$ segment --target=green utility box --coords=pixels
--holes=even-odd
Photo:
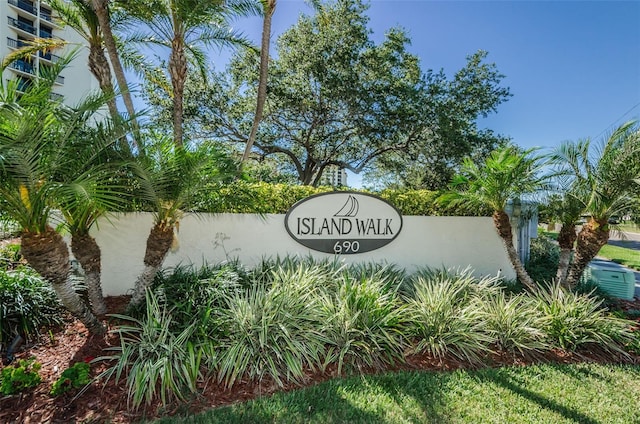
[[[585,271],[583,278],[594,281],[602,290],[611,296],[626,300],[633,300],[635,289],[635,276],[633,272],[612,262],[597,260],[591,262]]]

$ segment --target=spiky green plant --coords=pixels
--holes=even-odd
[[[329,288],[334,286],[340,275],[345,270],[345,265],[340,261],[336,259],[329,259],[319,260],[310,256],[287,256],[282,258],[279,256],[275,258],[269,258],[262,260],[258,266],[252,270],[251,277],[254,283],[263,284],[268,286],[272,285],[275,281],[282,280],[286,281],[292,278],[297,278],[301,280],[315,281],[314,286]]]
[[[568,290],[556,283],[552,285],[546,290],[542,290],[535,295],[536,305],[542,316],[542,330],[552,345],[570,351],[574,351],[583,346],[593,344],[598,346],[605,351],[623,353],[622,345],[629,343],[632,338],[630,322],[607,314],[602,306],[603,300],[586,294],[579,294]]]
[[[461,360],[476,363],[480,362],[483,354],[490,351],[489,346],[492,340],[486,333],[479,302],[480,298],[477,280],[468,275],[457,276],[445,273],[437,273],[431,278],[427,275],[417,277],[414,281],[413,297],[407,298],[407,335],[414,339],[413,351],[417,353],[426,353],[441,359],[451,355]],[[482,286],[493,287],[494,279],[482,279]]]
[[[484,300],[481,304],[481,318],[485,325],[484,331],[489,335],[498,349],[512,352],[516,351],[522,354],[533,353],[548,350],[549,346],[545,340],[545,336],[542,330],[542,315],[528,296],[518,295],[507,297],[503,291]]]
[[[397,294],[398,283],[387,274],[384,268],[376,270],[370,267],[368,274],[365,268],[356,268],[348,269],[342,274],[335,291],[327,290],[322,297],[323,331],[329,339],[329,347],[328,362],[337,362],[339,374],[345,365],[360,367],[365,366],[378,368],[402,360],[405,343],[403,335],[403,310]]]
[[[319,331],[321,324],[321,316],[316,292],[313,288],[314,282],[308,280],[282,279],[270,287],[263,284],[257,284],[243,292],[230,294],[226,299],[226,304],[221,313],[223,326],[227,336],[222,342],[218,360],[219,379],[229,387],[242,377],[261,381],[268,376],[279,385],[283,385],[285,381],[298,381],[303,377],[305,367],[313,369],[320,365],[326,339]]]
[[[147,291],[145,315],[140,320],[124,315],[113,315],[113,317],[132,323],[118,326],[112,331],[120,336],[120,346],[107,349],[115,354],[96,359],[116,362],[100,375],[105,378],[105,382],[114,377],[117,384],[122,378],[126,379],[128,398],[128,404],[136,410],[144,401],[147,405],[159,396],[164,406],[172,397],[185,401],[188,395],[196,393],[197,389],[196,384],[201,375],[202,350],[190,341],[195,326],[189,326],[177,334],[171,330],[172,321],[171,312],[159,303],[153,293]]]

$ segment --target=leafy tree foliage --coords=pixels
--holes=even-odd
[[[442,69],[437,73],[429,69],[425,75],[426,87],[423,96],[423,116],[418,117],[419,123],[425,127],[425,134],[407,148],[379,158],[376,165],[367,175],[367,181],[382,181],[385,186],[397,187],[437,189],[444,188],[461,165],[464,158],[469,157],[478,164],[486,159],[493,150],[507,144],[509,139],[488,129],[479,129],[476,122],[479,117],[486,117],[491,113],[495,113],[498,106],[510,97],[509,89],[500,85],[504,75],[500,74],[495,63],[485,63],[488,53],[484,51],[479,51],[467,57],[467,64],[449,80]]]
[[[368,27],[367,6],[360,0],[339,0],[334,3],[318,5],[314,16],[304,16],[277,40],[277,58],[271,59],[264,116],[255,142],[255,151],[260,157],[275,156],[284,161],[302,184],[317,185],[327,166],[336,165],[358,173],[375,167],[387,172],[406,173],[411,162],[430,169],[413,184],[402,185],[442,187],[464,156],[484,156],[503,140],[490,132],[477,130],[475,120],[496,110],[497,106],[509,97],[509,89],[500,86],[501,76],[493,64],[484,63],[487,53],[481,51],[469,57],[467,65],[449,81],[444,72],[422,71],[417,57],[408,51],[410,40],[401,28],[390,29],[381,43],[374,44]],[[259,58],[254,51],[246,51],[235,56],[225,73],[210,73],[206,80],[195,74],[189,74],[185,90],[185,130],[192,138],[213,139],[238,143],[242,148],[246,144],[254,116],[255,101],[259,78]],[[166,126],[171,108],[170,100],[158,86],[148,83],[145,91],[148,101],[158,111],[153,115]]]

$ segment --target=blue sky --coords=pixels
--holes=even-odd
[[[379,42],[390,27],[399,26],[407,30],[412,40],[410,50],[420,58],[423,69],[443,69],[450,76],[464,65],[466,56],[480,49],[489,51],[488,60],[495,63],[505,77],[503,84],[510,87],[513,97],[499,107],[498,113],[480,121],[479,125],[511,137],[517,144],[527,147],[552,147],[567,139],[600,138],[614,126],[632,118],[640,118],[640,1],[442,1],[420,0],[372,0],[368,13],[374,41]],[[273,44],[277,36],[296,22],[300,14],[313,12],[303,0],[279,0],[273,20]],[[234,26],[259,44],[261,21],[257,18],[239,20]],[[218,64],[225,62],[226,54],[218,57]]]

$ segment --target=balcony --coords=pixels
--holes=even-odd
[[[53,16],[52,11],[41,6],[40,9],[40,15],[41,20],[45,21],[59,28],[60,28],[60,25]]]
[[[18,0],[8,0],[8,3],[13,6],[34,16],[38,15],[37,14],[37,10],[34,6],[33,4],[24,1]]]
[[[49,61],[53,63],[57,63],[61,58],[62,57],[53,54],[49,52],[47,53],[45,53],[41,51],[39,51],[39,57],[45,60]]]
[[[21,79],[17,81],[17,91],[22,92],[22,93],[26,92],[31,85],[32,85],[32,81],[25,79]]]
[[[57,93],[52,93],[54,92],[50,93],[50,99],[54,101],[58,101],[63,99],[64,97],[64,96]]]
[[[9,66],[14,69],[21,72],[33,75],[35,75],[35,73],[33,65],[23,60],[19,60],[12,62]]]
[[[30,45],[24,41],[20,40],[16,40],[9,37],[7,37],[7,46],[10,48],[14,49],[18,49]]]
[[[53,70],[54,69],[50,66],[40,63],[39,71],[39,75],[44,78],[50,79],[54,76],[52,74]],[[55,84],[59,85],[63,85],[66,78],[60,75],[56,75],[54,80]]]
[[[38,34],[34,26],[30,24],[23,22],[11,17],[8,17],[8,24],[18,29],[30,34],[34,35]]]
[[[46,13],[41,11],[40,16],[41,19],[46,21],[52,24],[56,24],[57,26],[56,21],[55,23],[52,16],[50,13]]]
[[[39,32],[41,38],[53,38],[53,36],[52,32],[51,32],[44,30],[41,29]]]

